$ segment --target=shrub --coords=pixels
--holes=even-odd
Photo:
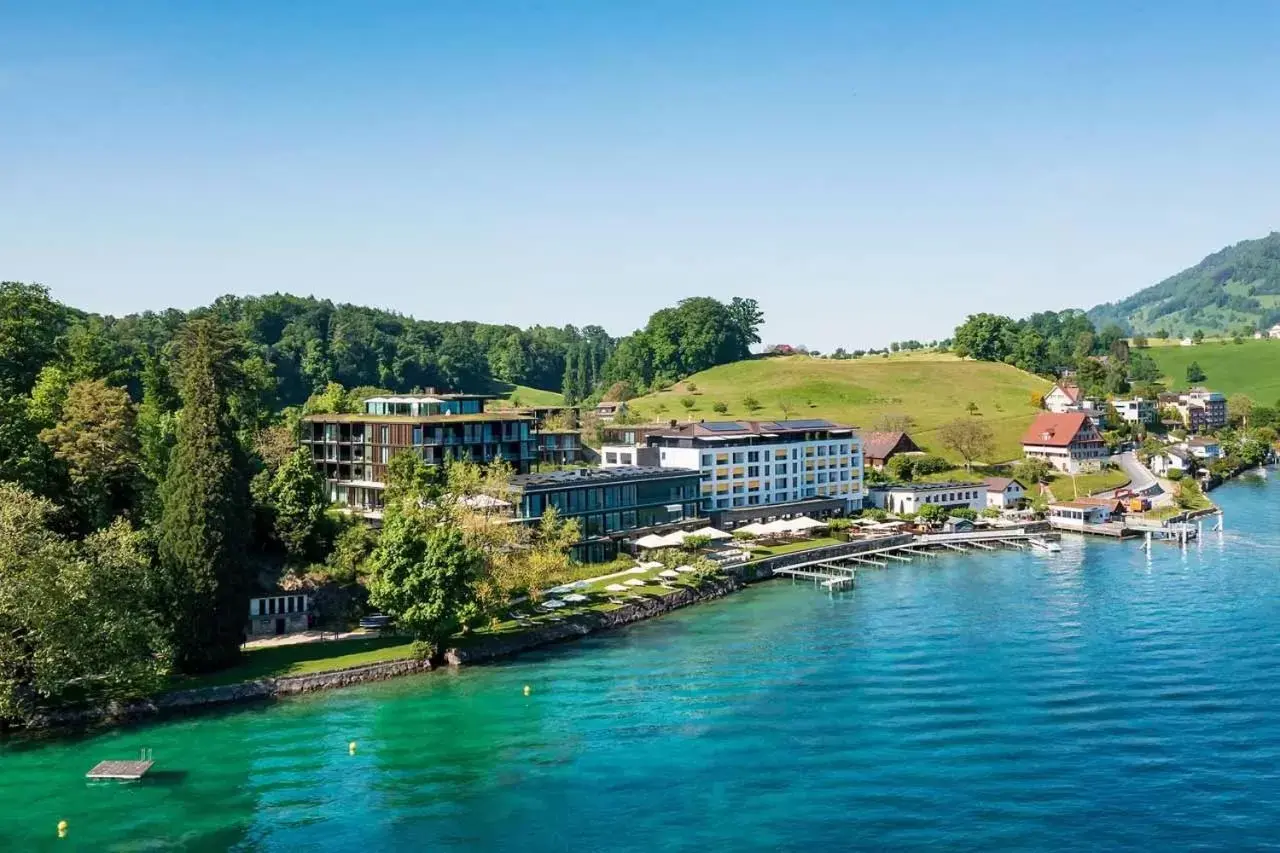
[[[863,516],[877,522],[883,522],[888,518],[888,514],[885,510],[877,508],[864,509]]]
[[[993,519],[1001,517],[1001,509],[994,507],[988,507],[981,512],[982,517]]]
[[[698,390],[696,383],[691,382],[687,382],[685,385],[687,391],[691,393],[696,393]]]
[[[1183,471],[1176,469],[1172,469],[1167,472],[1166,476],[1170,481],[1177,482],[1183,479]]]
[[[915,463],[915,458],[907,455],[899,455],[893,457],[886,463],[885,468],[889,475],[896,479],[904,482],[912,480],[916,472]]]
[[[680,399],[680,404],[687,410],[692,410],[696,404],[696,401],[691,397],[686,396]]]
[[[727,404],[721,401],[716,401],[712,407],[713,411],[719,414],[725,414],[728,410]]]
[[[961,507],[949,511],[947,515],[972,521],[978,517],[978,512],[970,507]]]
[[[435,646],[430,642],[423,640],[416,640],[410,644],[410,655],[414,660],[423,661],[430,661],[435,655]]]
[[[945,517],[947,513],[941,505],[937,504],[924,504],[915,515],[920,520],[929,522],[938,521]]]
[[[757,537],[756,534],[748,531],[743,531],[736,531],[732,534],[735,540],[746,542],[754,541]]]
[[[920,476],[942,472],[953,468],[952,463],[945,459],[940,457],[929,455],[910,457],[913,461],[912,467],[914,474]]]
[[[742,405],[750,412],[754,412],[760,409],[761,405],[757,398],[747,395],[742,398]]]

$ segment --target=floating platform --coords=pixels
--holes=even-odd
[[[93,780],[125,780],[130,781],[142,779],[154,764],[152,760],[109,760],[100,762],[86,774],[86,778]]]

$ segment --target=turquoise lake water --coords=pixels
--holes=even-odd
[[[832,596],[803,584],[768,582],[725,600],[504,663],[47,743],[0,743],[0,850],[341,850],[523,851],[834,850],[862,848],[1002,850],[1115,849],[1260,849],[1280,841],[1280,488],[1274,479],[1232,483],[1213,494],[1227,510],[1227,532],[1186,548],[1069,539],[1058,556],[1014,552],[948,557],[862,573],[857,589]],[[83,773],[104,757],[131,757],[142,747],[152,748],[161,776],[141,784],[87,784]],[[54,840],[59,818],[71,824],[68,839]]]

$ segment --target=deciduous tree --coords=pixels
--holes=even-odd
[[[971,468],[974,460],[990,455],[993,447],[993,435],[991,430],[982,420],[974,418],[958,418],[939,427],[939,439],[943,446],[959,454],[965,462],[967,468]]]

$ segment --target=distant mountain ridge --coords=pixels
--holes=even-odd
[[[1234,333],[1245,328],[1267,328],[1280,321],[1280,232],[1273,232],[1265,237],[1241,242],[1209,255],[1196,265],[1120,301],[1096,306],[1087,313],[1098,329],[1114,322],[1132,334],[1154,335],[1162,329],[1174,337],[1188,336],[1198,329],[1208,334]]]

